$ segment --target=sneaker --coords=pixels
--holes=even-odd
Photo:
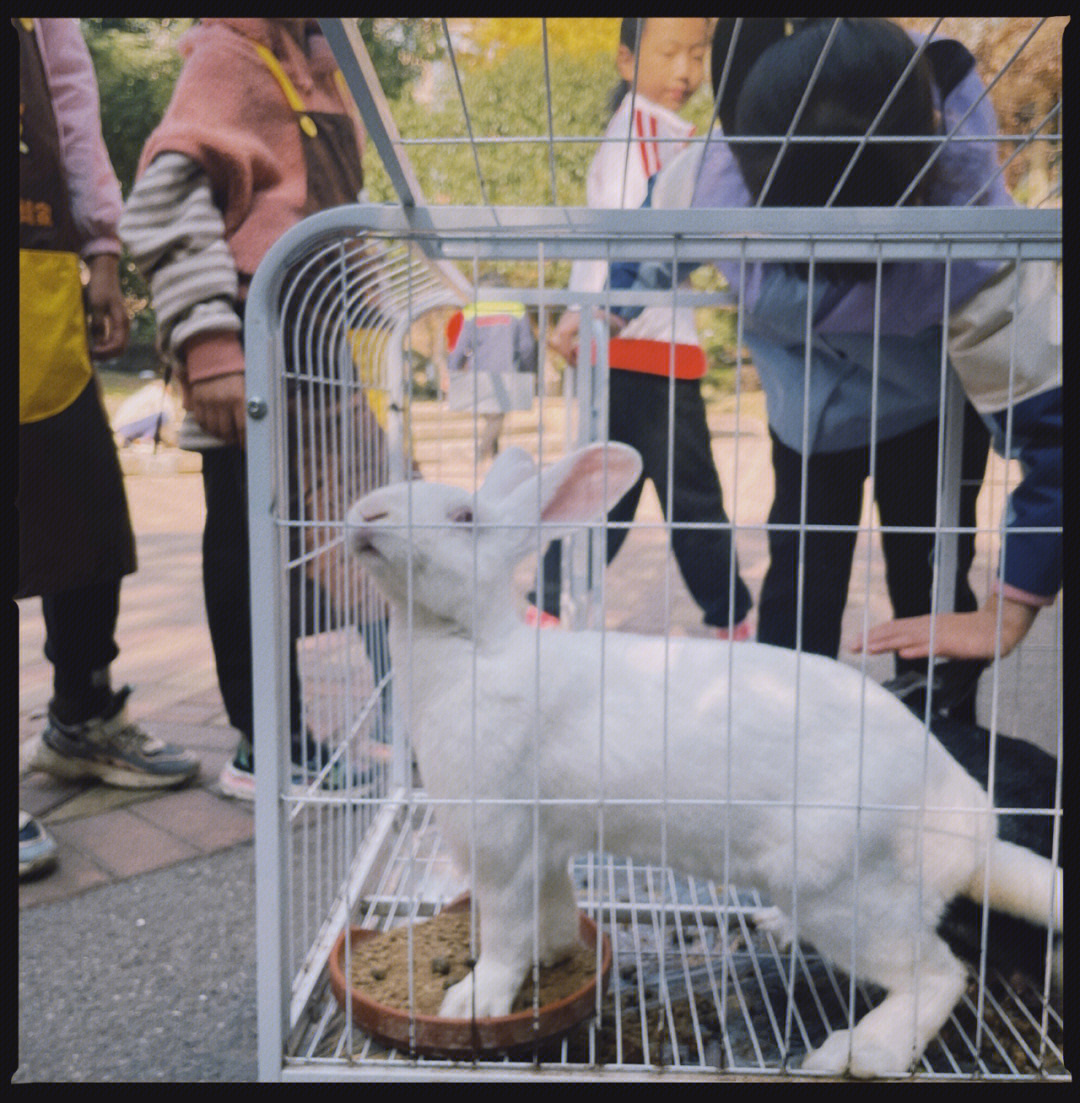
[[[351,778],[347,775],[344,764],[339,760],[331,763],[333,753],[324,744],[317,742],[309,733],[302,742],[298,737],[291,745],[292,783],[297,786],[306,786],[318,782],[321,789],[331,791],[363,788],[373,780],[371,770],[360,774],[353,772]],[[254,750],[251,741],[241,736],[233,758],[223,769],[219,777],[219,788],[224,795],[243,800],[255,800]]]
[[[559,627],[560,621],[558,617],[545,611],[541,610],[534,605],[530,604],[526,608],[524,616],[525,623],[531,627],[535,627],[539,623],[539,627],[546,628]]]
[[[148,734],[128,719],[126,702],[132,688],[125,686],[115,694],[112,703],[103,715],[75,725],[62,724],[50,711],[46,727],[30,763],[31,767],[66,780],[95,779],[121,788],[153,788],[178,786],[190,781],[199,771],[199,760],[187,750],[164,742]]]
[[[57,844],[39,822],[24,811],[19,810],[19,880],[40,876],[56,867],[57,861]]]
[[[737,642],[746,642],[752,638],[752,632],[751,619],[748,617],[732,628],[718,627],[713,629],[715,638]]]
[[[241,738],[233,758],[222,770],[219,776],[219,788],[224,795],[238,799],[253,801],[255,796],[254,781],[254,758],[252,744],[245,738]]]

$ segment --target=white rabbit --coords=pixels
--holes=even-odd
[[[888,996],[849,1030],[835,1031],[803,1061],[803,1068],[867,1076],[903,1073],[940,1029],[966,987],[966,969],[934,931],[943,909],[960,894],[1045,923],[1049,913],[1061,930],[1061,875],[1045,859],[997,839],[989,797],[891,693],[841,662],[767,645],[589,631],[538,631],[520,622],[512,595],[514,565],[563,529],[598,523],[641,474],[640,456],[625,445],[588,446],[541,471],[517,448],[501,453],[477,494],[421,480],[384,487],[365,496],[348,511],[349,545],[392,604],[392,647],[419,768],[457,862],[472,874],[479,917],[479,956],[473,973],[448,991],[440,1013],[453,1017],[504,1015],[531,966],[536,938],[542,963],[562,958],[578,938],[576,903],[567,865],[571,856],[595,849],[671,866],[686,873],[760,890],[789,917],[798,936],[846,970],[887,990]]]

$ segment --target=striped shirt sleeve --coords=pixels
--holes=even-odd
[[[240,331],[241,325],[235,306],[239,282],[235,263],[225,239],[223,216],[214,203],[209,178],[193,160],[179,153],[163,153],[152,161],[131,192],[120,221],[120,233],[137,267],[148,281],[162,349],[175,356],[188,338],[209,331]]]

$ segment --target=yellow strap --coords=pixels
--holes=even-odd
[[[253,41],[252,44],[269,70],[277,80],[291,108],[300,116],[299,124],[304,133],[311,137],[315,137],[318,132],[316,124],[306,112],[306,107],[298,92],[276,57],[265,45]]]
[[[352,95],[341,69],[335,69],[333,76],[337,85],[340,95],[344,104],[349,104]]]
[[[386,430],[389,404],[389,395],[383,380],[381,352],[385,334],[381,331],[368,328],[349,328],[347,335],[362,388],[369,406],[381,428]]]
[[[92,377],[78,256],[71,252],[40,250],[20,250],[19,281],[19,423],[40,421],[61,412],[79,396]]]
[[[522,318],[525,313],[525,308],[520,302],[510,301],[501,302],[497,301],[486,302],[482,301],[475,303],[470,303],[463,308],[462,314],[466,320],[474,318],[495,315],[508,315],[515,318]]]

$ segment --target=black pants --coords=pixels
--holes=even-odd
[[[101,714],[112,698],[108,683],[108,667],[120,654],[115,640],[122,577],[136,570],[135,543],[116,446],[95,376],[65,410],[39,421],[18,426],[17,496],[18,556],[17,597],[41,596],[46,635],[44,653],[53,668],[53,697],[49,708],[60,722],[75,724]]]
[[[250,740],[253,734],[252,652],[246,454],[240,447],[224,447],[203,452],[203,479],[206,502],[206,519],[203,536],[203,583],[207,617],[219,686],[230,724]],[[289,574],[295,592],[290,594],[289,642],[290,730],[295,736],[302,733],[301,693],[296,643],[303,630],[299,615],[299,571]],[[361,626],[367,653],[373,667],[376,684],[387,674],[390,665],[386,623],[382,620]]]
[[[78,723],[100,714],[112,697],[107,676],[109,666],[119,654],[115,636],[119,610],[121,579],[111,580],[42,596],[42,610],[46,633],[44,653],[53,667],[53,699],[50,707],[58,719],[66,723]]]
[[[805,525],[851,526],[853,531],[801,531],[802,455],[771,436],[776,487],[769,519],[769,564],[759,601],[758,640],[791,648],[797,644],[801,562],[801,649],[834,657],[840,650],[842,617],[847,600],[865,480],[869,473],[869,448],[810,455],[807,466]],[[882,533],[887,588],[896,618],[923,615],[931,611],[937,494],[939,422],[934,422],[877,445],[873,489],[883,527],[929,528],[930,532]],[[974,529],[975,507],[987,460],[990,434],[969,404],[965,416],[959,526]],[[959,536],[955,610],[968,612],[978,606],[967,578],[974,554],[974,535],[970,532]],[[926,667],[925,660],[896,660],[897,673]],[[792,529],[777,529],[773,525],[794,525]]]
[[[751,594],[741,579],[712,450],[700,385],[697,380],[676,380],[673,385],[663,376],[615,369],[609,375],[609,439],[634,446],[643,458],[643,475],[609,514],[609,522],[628,523],[634,518],[646,480],[653,482],[666,519],[672,523],[672,550],[689,593],[702,610],[704,623],[718,628],[741,623],[752,606]],[[553,541],[544,557],[543,609],[557,615],[561,548]],[[608,529],[606,557],[610,564],[630,532],[626,527]],[[674,428],[674,442],[669,439],[669,410]],[[669,450],[671,491],[669,500]],[[730,604],[734,585],[734,605]]]
[[[219,687],[230,724],[250,740],[253,733],[252,651],[250,593],[249,542],[245,453],[240,447],[223,447],[202,453],[202,471],[206,505],[206,516],[202,545],[204,598]],[[295,642],[290,640],[290,731],[300,731],[300,695]]]

